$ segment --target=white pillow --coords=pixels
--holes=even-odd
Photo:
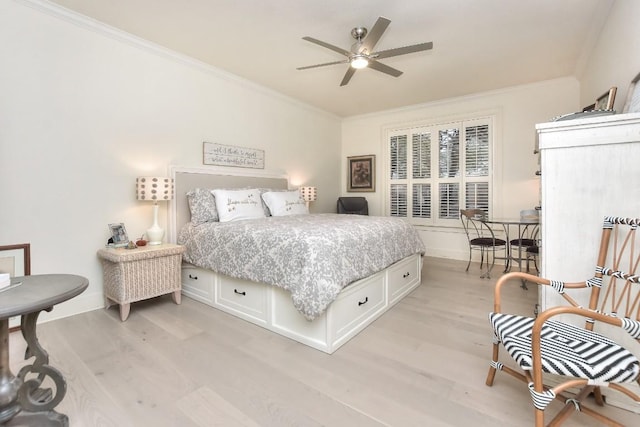
[[[266,192],[262,194],[262,198],[270,210],[272,216],[281,216],[301,214],[308,214],[309,212],[305,202],[298,189],[293,191]]]
[[[260,197],[260,191],[257,189],[233,190],[227,190],[217,189],[212,191],[215,198],[216,208],[220,222],[224,222],[247,219],[261,218],[265,217]]]

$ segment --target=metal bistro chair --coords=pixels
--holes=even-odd
[[[523,268],[521,264],[524,260],[526,264],[526,271],[530,272],[530,265],[529,261],[533,259],[536,272],[538,271],[536,259],[538,252],[538,245],[539,223],[537,222],[539,219],[539,214],[537,210],[533,209],[529,210],[522,210],[520,213],[521,220],[525,219],[529,219],[537,221],[518,228],[519,232],[519,237],[510,240],[510,253],[519,255],[517,257],[512,256],[510,261],[514,261],[517,260],[519,269]]]
[[[512,261],[517,260],[519,264],[525,261],[526,267],[526,271],[530,272],[530,260],[533,260],[536,271],[537,273],[538,269],[536,258],[538,254],[538,246],[539,224],[527,224],[522,228],[520,236],[518,238],[510,240],[510,250],[511,254],[517,254],[518,256],[513,256]],[[517,266],[521,269],[521,265]]]
[[[601,389],[606,387],[640,404],[640,394],[628,385],[640,385],[640,344],[640,276],[637,271],[640,263],[640,239],[636,239],[636,231],[640,222],[640,218],[606,217],[604,221],[594,277],[581,282],[564,282],[546,279],[521,272],[513,272],[500,277],[496,284],[494,294],[494,311],[488,315],[494,334],[493,352],[486,384],[492,386],[498,369],[526,383],[535,411],[535,426],[540,427],[545,424],[545,411],[554,398],[565,404],[548,425],[559,425],[573,413],[587,414],[605,425],[616,426],[622,425],[583,403],[586,397],[593,395],[598,406],[605,405]],[[502,312],[501,289],[509,283],[518,283],[523,280],[549,287],[548,292],[556,291],[568,303],[544,310],[535,318]],[[499,360],[500,344],[504,347],[520,369],[510,367]],[[625,341],[626,348],[615,342],[612,332],[617,332],[616,339],[625,339],[624,331],[634,339]],[[582,305],[573,298],[578,298],[574,292],[584,298],[589,297],[589,303]]]
[[[465,210],[460,210],[460,217],[469,245],[469,260],[465,271],[468,271],[472,260],[472,254],[474,250],[480,251],[480,264],[481,270],[486,255],[487,272],[481,275],[482,278],[490,278],[491,271],[495,264],[496,255],[496,251],[504,251],[506,260],[506,254],[507,242],[503,239],[498,239],[491,228],[485,223],[481,219],[486,215],[485,212],[479,209],[469,209]],[[489,265],[489,255],[491,255],[491,265]]]
[[[533,261],[534,267],[537,275],[539,272],[537,261],[539,256],[540,246],[539,241],[537,238],[534,245],[526,247],[526,272],[529,273],[530,271],[530,261]]]

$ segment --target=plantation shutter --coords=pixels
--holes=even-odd
[[[388,135],[389,151],[389,163],[387,211],[390,216],[406,217],[418,225],[459,226],[459,210],[466,208],[480,208],[490,216],[492,204],[491,188],[492,166],[492,135],[493,117],[480,117],[461,121],[454,121],[390,131]]]
[[[391,209],[390,216],[401,217],[407,217],[407,188],[406,184],[397,185],[395,184],[391,184],[390,199]]]
[[[431,186],[429,182],[423,182],[431,177],[431,133],[417,130],[412,136],[411,165],[412,187],[412,200],[411,207],[412,217],[417,218],[431,218]]]
[[[412,136],[412,176],[414,179],[423,178],[431,178],[431,133],[414,133]]]
[[[390,205],[390,215],[398,217],[407,217],[408,203],[407,197],[408,159],[407,135],[400,135],[391,137],[390,142],[390,178],[392,183],[390,187],[389,201]]]
[[[490,203],[489,190],[490,161],[489,128],[488,124],[483,124],[465,127],[465,177],[467,177],[465,184],[465,208],[469,209],[473,208],[478,209],[482,209],[485,213],[489,214]]]
[[[413,184],[412,189],[412,216],[415,218],[431,218],[431,184]]]
[[[460,187],[459,183],[460,169],[460,131],[458,126],[439,130],[438,148],[439,150],[439,176],[440,180],[439,187],[439,219],[456,219],[459,217],[460,195]]]

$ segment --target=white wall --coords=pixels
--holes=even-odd
[[[140,236],[152,223],[152,206],[135,199],[135,178],[140,175],[165,175],[169,164],[202,166],[203,141],[263,149],[266,153],[266,169],[284,171],[290,175],[292,185],[310,184],[318,187],[319,200],[311,205],[314,212],[334,211],[340,183],[340,119],[296,102],[255,85],[64,11],[60,8],[41,3],[44,11],[19,1],[0,0],[0,181],[0,244],[31,243],[32,274],[51,273],[74,273],[88,277],[91,285],[84,294],[56,308],[52,313],[53,317],[102,307],[102,271],[95,253],[109,238],[107,223],[124,222],[130,237]],[[161,211],[161,221],[166,227],[166,206]]]
[[[492,92],[362,116],[352,117],[343,121],[342,132],[342,192],[346,195],[347,170],[346,157],[374,153],[379,160],[376,175],[376,193],[356,193],[367,197],[372,215],[384,215],[385,180],[388,173],[383,161],[386,155],[384,128],[415,123],[438,123],[449,118],[458,118],[481,112],[496,112],[498,117],[495,130],[495,159],[494,194],[496,198],[493,214],[497,217],[518,217],[520,210],[532,208],[539,204],[538,181],[534,174],[538,167],[537,158],[533,153],[535,142],[535,124],[548,121],[555,116],[576,111],[579,104],[579,84],[574,78],[565,78]],[[418,227],[427,247],[427,255],[450,258],[465,259],[469,256],[466,238],[460,228]]]
[[[594,103],[596,99],[607,91],[613,86],[617,87],[617,93],[614,108],[618,113],[622,112],[627,95],[630,83],[640,72],[640,24],[640,1],[634,0],[616,0],[611,9],[605,24],[589,57],[580,80],[581,85],[580,92],[581,106],[586,106]]]
[[[640,71],[640,28],[634,22],[640,14],[640,1],[616,0],[579,82],[569,78],[341,120],[336,117],[298,103],[253,84],[67,12],[47,3],[0,0],[0,245],[27,242],[32,244],[32,273],[68,272],[87,276],[92,284],[83,295],[55,309],[53,317],[102,306],[102,276],[95,252],[108,239],[107,223],[124,222],[131,237],[140,236],[151,223],[151,207],[134,199],[135,176],[166,173],[167,164],[201,166],[203,140],[266,150],[266,169],[289,172],[293,185],[310,184],[319,188],[319,200],[311,205],[313,212],[333,212],[338,195],[354,195],[346,192],[346,156],[376,154],[378,160],[376,193],[357,193],[368,197],[372,214],[382,214],[384,201],[383,128],[397,124],[434,120],[481,111],[498,111],[496,188],[500,195],[495,215],[515,216],[521,208],[537,205],[537,195],[532,189],[532,173],[538,168],[532,152],[535,136],[534,125],[587,105],[611,86],[619,86],[615,108],[620,112],[630,80]],[[430,255],[464,259],[467,255],[465,242],[458,229],[421,228]],[[166,222],[166,209],[161,210],[161,222]]]
[[[536,159],[531,154],[535,136],[534,124],[545,122],[554,116],[579,111],[615,85],[618,89],[614,109],[621,113],[626,98],[630,82],[640,71],[640,27],[637,23],[640,12],[640,2],[636,0],[615,0],[612,7],[604,4],[600,12],[609,14],[600,33],[595,35],[592,52],[590,39],[585,41],[586,59],[578,72],[579,80],[570,77],[491,93],[482,94],[369,115],[349,118],[343,122],[342,137],[342,193],[346,196],[346,156],[376,154],[378,159],[384,159],[383,128],[400,123],[410,123],[418,121],[437,121],[442,117],[459,116],[478,111],[499,110],[501,118],[496,134],[497,139],[495,188],[501,196],[495,209],[496,216],[516,216],[520,209],[536,205],[538,196],[531,191],[530,174],[537,168]],[[429,255],[465,259],[468,255],[465,240],[459,229],[448,229],[433,227],[422,227],[420,231],[425,241]],[[368,198],[372,214],[382,214],[384,207],[384,185],[385,171],[379,160],[376,177],[378,185],[376,193],[360,193]]]

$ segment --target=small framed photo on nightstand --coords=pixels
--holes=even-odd
[[[124,247],[128,245],[129,241],[125,227],[123,223],[113,223],[109,224],[109,228],[112,234],[113,246],[116,247]]]

